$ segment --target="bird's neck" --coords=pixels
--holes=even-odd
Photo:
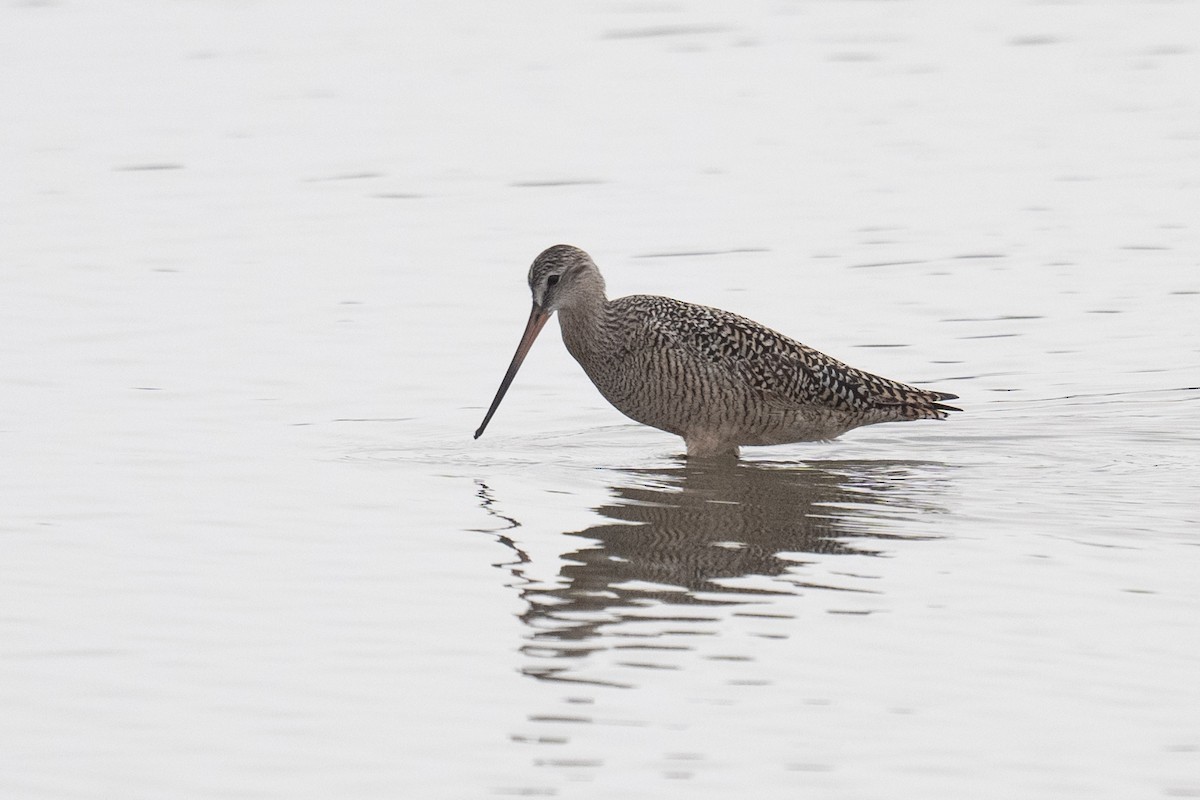
[[[577,303],[559,310],[559,322],[564,343],[571,354],[579,361],[584,354],[602,351],[606,344],[610,327],[606,324],[609,304],[601,285],[596,292],[587,298],[587,302]]]

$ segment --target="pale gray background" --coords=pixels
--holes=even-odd
[[[1200,5],[1190,2],[336,3],[333,2],[5,2],[0,11],[0,790],[2,798],[664,798],[1108,798],[1200,796],[1200,511],[1200,215]],[[484,439],[471,441],[528,314],[527,265],[543,247],[565,240],[591,251],[617,293],[662,293],[737,310],[859,367],[963,395],[952,422],[877,426],[829,443],[752,450],[740,470],[685,468],[680,440],[630,423],[601,400],[548,326]]]

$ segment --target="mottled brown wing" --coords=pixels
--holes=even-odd
[[[647,329],[697,358],[720,368],[762,393],[764,400],[781,405],[812,405],[850,411],[891,408],[908,412],[913,416],[945,416],[945,411],[960,410],[939,401],[955,399],[957,395],[920,389],[856,369],[749,319],[720,309],[686,303],[664,297],[634,296],[622,299],[644,313]]]

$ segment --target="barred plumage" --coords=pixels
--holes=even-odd
[[[528,273],[534,304],[527,328],[509,370],[475,438],[482,434],[539,330],[556,310],[565,345],[606,399],[631,419],[683,437],[690,457],[737,453],[740,445],[766,445],[828,439],[859,426],[891,421],[946,418],[956,408],[942,403],[958,396],[914,387],[858,370],[749,319],[722,310],[658,296],[635,295],[608,301],[600,272],[585,251],[566,245],[555,245],[538,256]]]

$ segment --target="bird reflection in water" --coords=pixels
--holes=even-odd
[[[924,538],[910,522],[924,512],[937,512],[934,500],[945,478],[945,465],[921,462],[831,462],[802,465],[723,461],[706,463],[691,461],[675,468],[624,471],[627,481],[612,487],[613,501],[595,510],[609,521],[566,534],[576,547],[560,556],[564,563],[553,583],[531,577],[531,558],[509,534],[521,522],[501,512],[489,488],[480,481],[478,495],[485,511],[505,523],[503,529],[489,531],[518,557],[499,566],[509,571],[528,606],[520,617],[529,628],[530,641],[523,650],[539,662],[524,671],[536,678],[619,684],[571,675],[579,660],[610,645],[599,638],[620,636],[627,648],[630,638],[662,635],[664,631],[646,632],[646,623],[668,624],[671,634],[700,633],[696,626],[717,621],[697,608],[766,603],[810,589],[866,591],[860,588],[806,582],[797,572],[804,564],[834,556],[878,554],[881,540]]]

